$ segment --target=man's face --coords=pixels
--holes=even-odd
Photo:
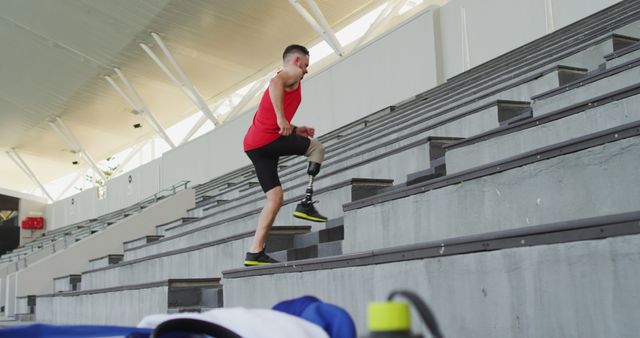
[[[301,69],[303,74],[302,79],[308,73],[307,69],[309,65],[309,56],[307,55],[297,55],[294,63],[297,67]]]

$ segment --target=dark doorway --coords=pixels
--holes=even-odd
[[[18,212],[19,210],[19,199],[17,198],[0,194],[0,255],[4,254],[9,251],[13,250],[19,246],[19,239],[20,233]]]

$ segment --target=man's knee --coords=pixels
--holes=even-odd
[[[282,187],[280,186],[276,186],[270,190],[266,193],[266,197],[268,202],[276,205],[281,208],[284,199]]]
[[[310,139],[310,144],[305,155],[306,156],[308,157],[309,161],[319,163],[319,164],[323,162],[325,158],[325,147],[316,139]]]

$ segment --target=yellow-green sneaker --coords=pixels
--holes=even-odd
[[[244,265],[247,266],[257,266],[269,264],[278,263],[278,261],[272,258],[266,254],[264,248],[263,250],[257,253],[255,253],[247,252],[245,258]]]
[[[325,222],[329,219],[319,213],[315,208],[313,204],[318,201],[311,202],[307,202],[303,201],[297,205],[294,213],[293,214],[294,217],[311,221],[318,222]]]

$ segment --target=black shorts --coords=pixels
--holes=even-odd
[[[278,174],[278,162],[280,156],[293,155],[304,155],[309,148],[310,142],[309,138],[297,135],[292,135],[288,136],[281,136],[273,142],[257,149],[246,151],[247,155],[253,163],[259,183],[265,193],[273,188],[281,185]]]

